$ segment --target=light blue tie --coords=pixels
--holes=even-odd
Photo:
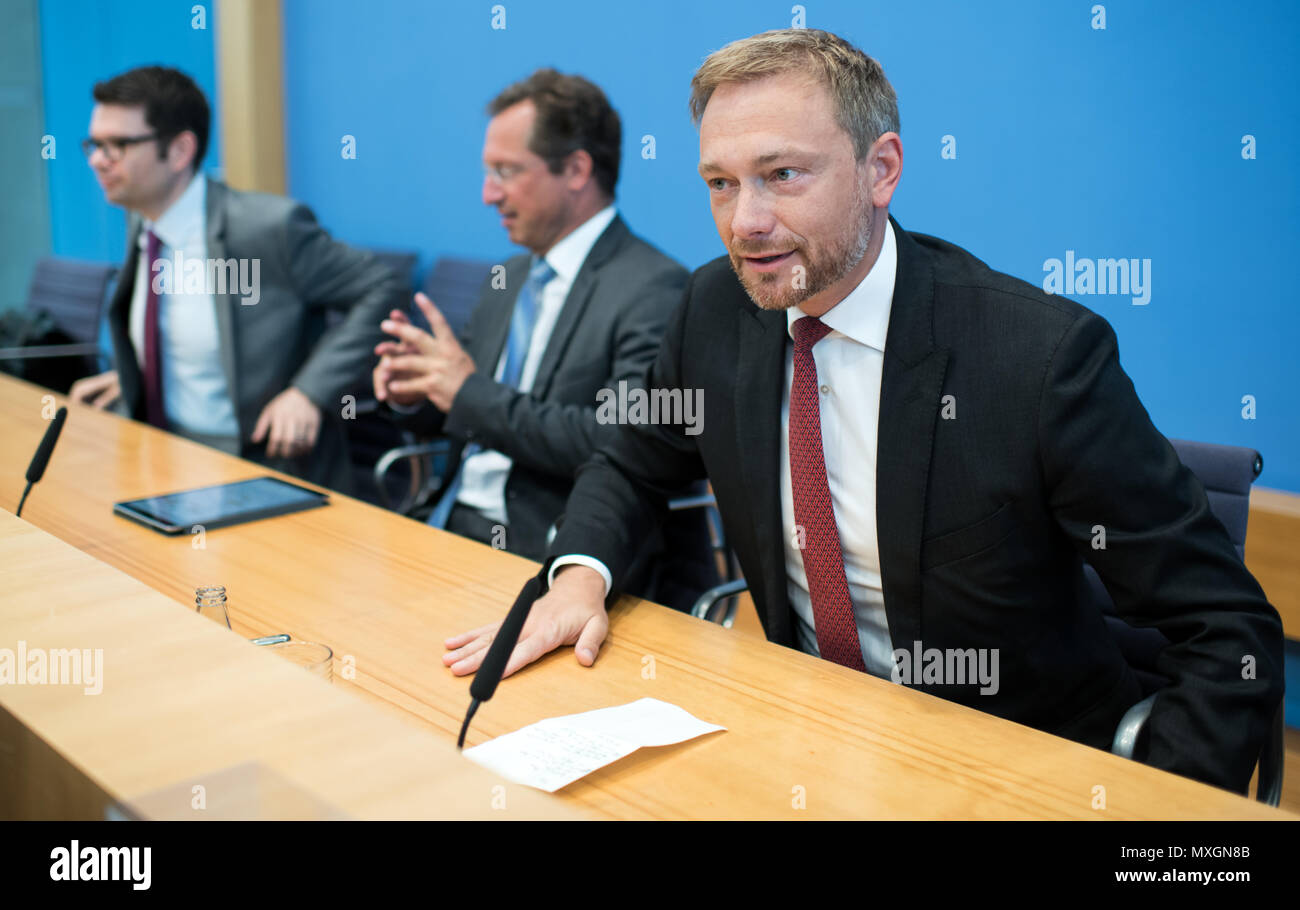
[[[530,347],[543,287],[555,277],[555,270],[543,259],[535,259],[530,269],[527,282],[517,297],[512,316],[507,345],[505,362],[499,382],[514,388],[518,388]],[[481,450],[479,444],[470,442],[464,447],[459,467],[448,488],[429,517],[427,524],[444,529],[457,499],[467,461]]]

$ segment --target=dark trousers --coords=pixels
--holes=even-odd
[[[498,548],[506,548],[508,529],[505,525],[492,521],[473,508],[458,504],[449,513],[446,530],[479,542],[492,545]]]

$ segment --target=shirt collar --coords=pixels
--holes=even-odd
[[[202,173],[196,173],[181,196],[154,222],[144,219],[140,242],[145,243],[145,232],[152,230],[164,245],[173,250],[183,248],[203,236],[204,218],[206,203],[206,178]]]
[[[892,223],[887,220],[881,251],[868,274],[846,297],[821,317],[821,321],[844,336],[884,353],[897,269],[897,248]],[[793,323],[805,315],[797,306],[787,309],[787,327],[793,339]]]
[[[616,214],[614,206],[609,204],[555,244],[544,258],[561,278],[571,285],[595,243],[613,220]]]

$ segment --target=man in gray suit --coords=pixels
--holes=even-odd
[[[404,295],[400,280],[369,254],[331,240],[306,207],[285,197],[236,191],[199,173],[208,140],[210,113],[205,97],[191,79],[175,69],[143,66],[96,85],[90,137],[82,144],[108,200],[128,209],[128,254],[108,315],[116,369],[78,382],[69,393],[74,400],[117,410],[173,432],[345,492],[351,488],[343,419],[345,395],[364,380],[380,337],[376,322]],[[329,309],[347,310],[345,319],[326,330],[326,314]]]
[[[621,139],[620,119],[600,89],[584,78],[543,68],[492,100],[484,148],[483,202],[498,209],[511,240],[531,251],[493,270],[461,340],[456,340],[432,300],[416,295],[433,333],[416,328],[395,310],[382,327],[397,338],[376,347],[382,359],[374,372],[375,395],[406,415],[403,423],[424,435],[443,433],[460,443],[428,522],[535,559],[545,552],[547,531],[561,514],[576,473],[614,426],[597,419],[602,393],[640,386],[687,280],[686,269],[632,233],[614,208]],[[678,519],[682,540],[673,540],[677,562],[656,557],[664,545],[658,537],[643,553],[635,590],[681,605],[712,580],[706,527],[698,513]]]

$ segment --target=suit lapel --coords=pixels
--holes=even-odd
[[[883,364],[877,444],[877,533],[884,602],[893,645],[910,649],[914,641],[921,640],[920,554],[934,434],[949,352],[936,347],[933,337],[934,284],[932,270],[919,246],[892,219],[897,243],[898,265]]]
[[[236,323],[237,319],[236,308],[240,305],[232,293],[214,293],[213,298],[218,334],[220,357],[232,406],[240,425],[241,440],[251,434],[252,428],[243,425],[243,410],[240,406],[237,368],[238,359]],[[222,184],[207,178],[206,191],[206,255],[209,260],[228,258],[225,235],[226,187]]]
[[[128,236],[126,256],[109,309],[110,319],[119,320],[129,329],[130,303],[133,294],[139,259],[139,237],[142,224],[138,218],[133,216],[128,220],[127,231]]]
[[[744,299],[738,326],[738,352],[734,390],[734,407],[740,467],[744,476],[754,536],[761,546],[763,599],[766,615],[765,630],[770,640],[786,644],[793,642],[786,586],[784,539],[781,512],[781,419],[788,320],[784,311],[764,311],[751,304],[737,281],[736,290]]]
[[[133,215],[128,218],[127,231],[128,239],[126,257],[109,308],[109,320],[115,344],[115,367],[118,372],[122,397],[131,415],[136,415],[141,404],[142,385],[136,352],[130,338],[130,313],[140,256],[138,247],[141,224],[140,218]]]
[[[471,339],[476,368],[484,372],[490,377],[495,377],[496,369],[507,341],[515,303],[527,280],[530,260],[524,256],[512,262],[506,262],[505,291],[488,289],[490,305],[481,329],[476,326],[475,336]],[[518,289],[514,294],[508,293],[510,288]]]
[[[573,335],[594,294],[598,270],[618,249],[630,232],[620,217],[615,216],[591,248],[569,291],[547,345],[532,386],[532,394],[538,398],[545,398],[551,381]]]

